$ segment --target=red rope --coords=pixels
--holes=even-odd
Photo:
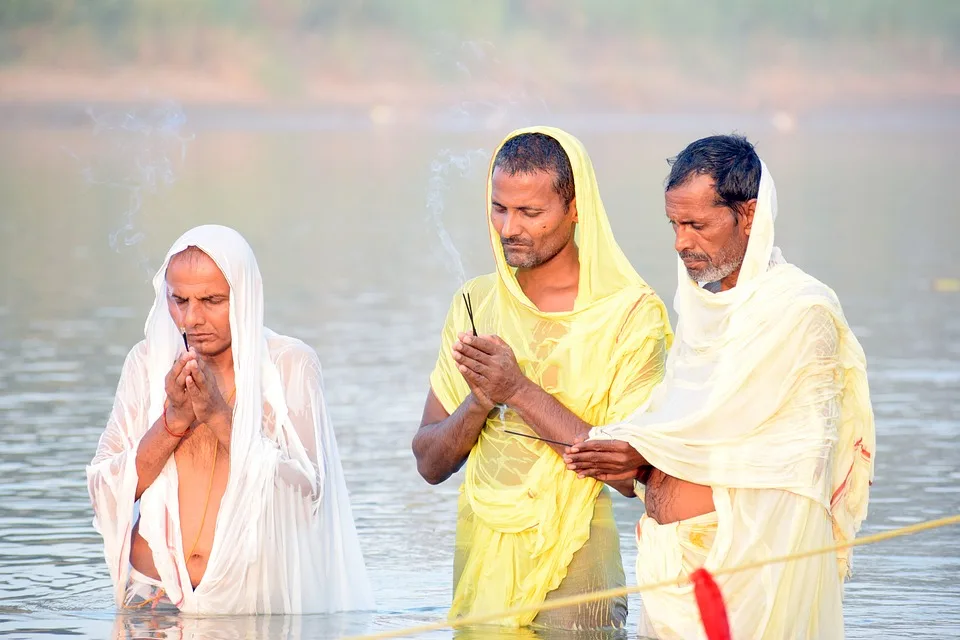
[[[709,572],[703,568],[699,568],[689,575],[694,587],[694,591],[702,622],[708,640],[732,640],[727,613],[720,589]]]

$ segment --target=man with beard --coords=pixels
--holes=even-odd
[[[451,618],[540,604],[554,598],[624,585],[624,574],[610,497],[602,483],[592,479],[585,481],[566,469],[560,454],[579,432],[556,422],[554,416],[565,411],[595,425],[621,421],[642,405],[663,374],[664,357],[672,337],[664,304],[634,270],[614,240],[599,194],[590,158],[579,141],[559,129],[537,127],[511,133],[495,153],[488,179],[487,220],[497,271],[470,281],[456,294],[444,325],[440,354],[431,378],[421,425],[412,443],[420,474],[433,485],[442,482],[467,464],[459,501]],[[576,629],[623,627],[626,616],[625,597],[510,618],[501,624]],[[632,479],[615,486],[624,494],[633,496]],[[477,334],[466,333],[475,322]]]
[[[664,379],[641,410],[622,423],[591,429],[589,423],[578,426],[591,437],[564,452],[568,468],[582,476],[616,484],[635,477],[647,511],[637,526],[637,579],[639,584],[676,581],[678,585],[644,592],[641,633],[663,639],[704,637],[691,586],[681,580],[697,568],[727,569],[852,540],[865,517],[874,462],[875,436],[863,352],[846,321],[836,296],[830,288],[785,260],[773,241],[777,204],[773,178],[746,138],[717,135],[693,142],[674,160],[666,188],[666,213],[674,232],[678,256],[677,331]],[[842,582],[850,570],[850,549],[718,575],[733,637],[761,639],[842,638]],[[577,429],[578,418],[568,414],[564,418],[565,429]]]

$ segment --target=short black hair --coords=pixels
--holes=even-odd
[[[571,163],[561,144],[553,137],[540,133],[523,133],[508,139],[501,147],[494,161],[493,168],[498,168],[512,176],[540,172],[552,173],[554,177],[554,189],[566,206],[575,198],[575,188]]]
[[[709,175],[715,182],[715,188],[718,198],[717,204],[728,207],[736,214],[742,211],[741,207],[748,201],[757,198],[761,174],[761,163],[753,145],[744,136],[733,134],[711,136],[695,141],[689,145],[675,157],[668,160],[671,170],[667,180],[665,191],[681,186],[695,175]]]

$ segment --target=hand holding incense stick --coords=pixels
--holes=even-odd
[[[572,444],[565,443],[536,436],[513,431],[505,429],[503,429],[504,432],[510,434],[528,438],[545,442],[551,444],[567,447],[572,447]]]
[[[473,334],[475,337],[479,335],[478,334],[474,323],[474,319],[472,306],[469,293],[464,292],[462,295],[465,303]]]

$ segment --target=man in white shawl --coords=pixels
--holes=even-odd
[[[109,421],[87,473],[96,529],[101,533],[118,606],[124,608],[173,607],[190,614],[313,613],[373,608],[372,597],[357,537],[336,444],[323,398],[320,363],[315,352],[301,341],[274,333],[263,326],[262,278],[251,248],[238,232],[212,224],[191,229],[175,242],[154,279],[156,297],[146,322],[145,337],[126,357]]]
[[[679,579],[700,567],[717,570],[852,540],[866,515],[875,439],[863,351],[849,328],[833,290],[784,260],[774,243],[776,194],[772,177],[746,138],[716,135],[690,144],[673,162],[666,188],[666,213],[676,234],[679,283],[674,305],[678,315],[676,339],[668,355],[666,376],[646,404],[624,423],[591,429],[588,438],[565,451],[570,470],[608,482],[634,477],[647,511],[636,526],[638,584]],[[735,639],[843,638],[842,583],[851,570],[849,550],[717,576]],[[704,638],[704,633],[690,584],[643,592],[642,634],[659,638]]]

